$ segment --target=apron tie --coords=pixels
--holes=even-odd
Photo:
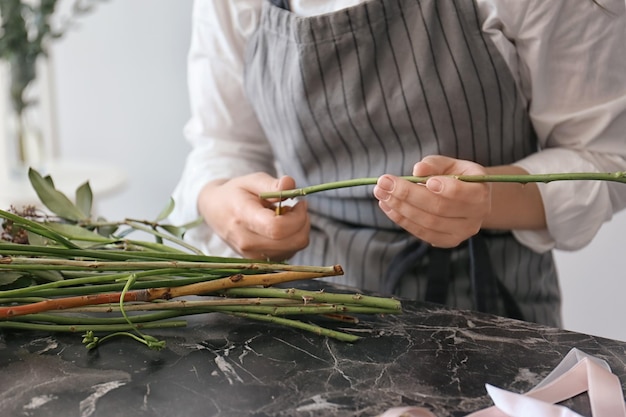
[[[416,240],[401,250],[392,260],[380,288],[382,294],[393,294],[404,275],[413,268],[428,254],[429,260],[425,301],[441,304],[446,304],[451,276],[451,259],[452,249],[434,248],[424,241]],[[475,311],[493,314],[501,314],[498,307],[501,302],[508,317],[521,320],[525,320],[521,310],[511,294],[498,278],[491,263],[485,236],[480,233],[466,240],[469,253],[469,275],[472,301]]]

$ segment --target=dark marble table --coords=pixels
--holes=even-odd
[[[492,404],[483,385],[487,383],[523,393],[538,383],[574,347],[606,360],[621,381],[626,381],[626,343],[485,315],[408,302],[400,316],[363,317],[359,324],[350,327],[364,338],[353,344],[331,340],[298,330],[215,313],[191,318],[189,327],[148,332],[167,340],[167,347],[161,351],[151,351],[128,338],[115,339],[93,351],[86,351],[79,334],[49,334],[6,331],[0,334],[0,416],[108,417],[113,416],[374,416],[393,406],[418,405],[428,408],[438,416],[461,416]],[[589,416],[587,399],[584,394],[566,404],[579,412]]]

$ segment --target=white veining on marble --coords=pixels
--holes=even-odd
[[[95,390],[93,393],[79,403],[80,417],[88,417],[92,415],[96,410],[96,404],[98,400],[109,392],[126,384],[127,383],[123,381],[118,380],[114,381],[107,382],[93,386]]]
[[[14,415],[19,412],[23,412],[25,406],[39,404],[38,410],[46,410],[54,405],[57,401],[50,400],[44,404],[39,403],[43,396],[56,396],[61,397],[61,393],[74,392],[85,392],[91,387],[111,380],[130,381],[130,374],[119,370],[100,370],[96,373],[90,368],[79,367],[74,364],[48,352],[47,354],[22,354],[23,361],[13,362],[3,369],[3,373],[12,375],[10,379],[0,379],[0,415]]]
[[[315,395],[309,399],[314,402],[313,403],[297,407],[296,411],[300,412],[313,411],[327,410],[329,411],[333,410],[337,410],[344,407],[341,405],[329,402],[320,395]]]
[[[351,378],[342,370],[340,362],[329,343],[329,339],[328,338],[325,340],[325,344],[326,348],[333,360],[333,370],[337,372],[344,379],[348,382],[349,382],[351,387],[353,384],[353,379]]]
[[[37,346],[41,344],[45,345],[39,350],[32,353],[38,354],[42,354],[51,350],[56,349],[59,345],[57,340],[52,337],[47,337],[43,338],[40,338],[30,341],[29,346]]]
[[[147,411],[148,409],[148,401],[150,394],[150,383],[146,384],[146,393],[144,394],[142,407],[141,408],[142,411]]]
[[[57,396],[53,395],[43,394],[45,395],[36,396],[32,398],[31,398],[30,402],[24,405],[23,408],[25,410],[33,410],[37,409],[47,403],[58,398]]]
[[[239,375],[238,375],[233,366],[229,363],[227,361],[223,356],[217,355],[214,360],[217,366],[227,379],[230,385],[233,385],[235,381],[242,383],[244,382]]]
[[[250,345],[252,342],[256,340],[259,336],[257,335],[245,341],[243,345],[243,350],[241,354],[239,355],[238,359],[240,364],[243,364],[244,360],[245,357],[250,353],[251,353],[258,357],[262,356],[262,354],[257,353]]]
[[[311,357],[319,360],[324,362],[326,361],[322,358],[306,350],[292,344],[282,339],[278,338],[274,338],[274,340],[276,340],[292,348],[300,351],[306,354]]]
[[[520,368],[518,373],[515,378],[513,384],[521,382],[532,386],[536,386],[543,378],[536,373],[531,371],[527,368]]]

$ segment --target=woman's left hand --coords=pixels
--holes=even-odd
[[[412,175],[417,176],[436,176],[428,179],[425,185],[412,183],[406,180],[387,174],[380,177],[374,190],[374,195],[379,201],[379,206],[390,219],[418,238],[434,246],[445,248],[454,247],[478,232],[491,210],[491,185],[487,183],[475,183],[465,182],[443,175],[486,175],[485,167],[473,162],[442,156],[427,156],[421,161],[415,164]]]

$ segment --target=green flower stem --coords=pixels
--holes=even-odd
[[[310,291],[294,289],[262,288],[234,288],[221,292],[225,295],[230,296],[255,297],[266,297],[285,298],[295,300],[303,300],[305,303],[310,302],[319,302],[343,304],[354,304],[375,307],[388,310],[401,310],[401,305],[400,301],[394,299],[362,295],[360,294],[348,294],[328,293],[320,291]]]
[[[128,316],[125,310],[124,305],[125,297],[127,293],[135,282],[137,277],[135,273],[129,275],[128,279],[121,293],[119,301],[119,309],[123,317],[126,321],[132,328],[137,335],[136,337],[131,334],[130,336],[152,348],[154,344],[154,346],[159,349],[165,346],[165,341],[159,341],[151,336],[147,336],[141,332],[137,324],[132,321]]]
[[[280,316],[287,315],[317,314],[340,313],[365,314],[397,314],[401,312],[396,309],[390,309],[362,306],[335,304],[307,304],[290,302],[288,306],[281,304],[280,300],[268,300],[268,302],[259,304],[273,304],[271,305],[265,305],[253,304],[258,302],[234,304],[231,300],[230,305],[205,302],[184,302],[178,303],[174,302],[152,303],[147,303],[124,305],[124,311],[128,312],[133,311],[158,310],[176,310],[181,312],[178,314],[200,314],[214,312],[245,312]],[[83,312],[89,311],[93,312],[97,311],[104,312],[105,310],[101,308],[97,310],[93,309],[82,309]],[[123,311],[119,308],[115,309],[111,307],[105,307],[112,312],[116,312]],[[30,317],[35,316],[31,314],[23,317]],[[75,311],[71,309],[67,311]]]
[[[125,221],[125,225],[126,224],[134,229],[143,231],[147,233],[151,234],[160,238],[168,240],[187,249],[193,253],[197,255],[203,255],[202,251],[187,243],[181,239],[178,239],[169,234],[163,233],[146,226],[138,222],[130,220]],[[140,242],[134,241],[132,242],[137,244]],[[171,248],[179,252],[181,252],[173,248]]]
[[[112,283],[110,284],[103,284],[74,287],[58,287],[39,289],[38,288],[44,285],[21,288],[19,290],[27,293],[32,296],[52,298],[51,297],[86,295],[107,292],[117,292],[122,290],[125,284],[123,283]],[[135,289],[145,289],[165,287],[174,287],[188,285],[215,279],[220,278],[219,276],[205,275],[186,278],[174,278],[149,281],[139,281],[132,287]],[[0,302],[6,302],[3,297],[4,292],[0,292]],[[137,272],[137,275],[144,274],[143,272]],[[118,276],[128,274],[115,274]]]
[[[281,317],[260,314],[246,313],[229,313],[235,316],[273,323],[287,326],[311,332],[321,336],[325,336],[346,342],[356,342],[361,337],[345,333],[302,322],[297,320],[288,319]]]
[[[38,302],[43,301],[47,298],[43,297],[16,297],[14,298],[3,298],[0,302],[0,304],[6,304],[11,303],[24,304]]]
[[[88,261],[64,259],[42,258],[32,258],[8,256],[0,259],[0,269],[12,269],[25,270],[32,269],[61,270],[65,269],[72,270],[103,271],[128,271],[161,269],[194,270],[221,270],[262,271],[277,271],[308,272],[335,275],[341,272],[339,266],[331,266],[321,267],[266,263],[238,263],[196,262],[174,261],[129,261],[125,262],[105,261]]]
[[[43,313],[20,316],[12,318],[7,321],[17,322],[46,323],[64,325],[107,325],[130,324],[123,316],[111,317],[99,317],[79,315],[73,313],[69,314],[63,314],[52,312],[47,314]],[[129,318],[133,324],[147,323],[179,317],[182,315],[180,311],[159,311],[159,312],[129,316]],[[110,308],[108,309],[119,313],[119,308],[113,310]]]
[[[106,341],[116,337],[124,336],[125,337],[129,337],[134,340],[146,345],[149,348],[153,350],[162,350],[165,346],[165,341],[160,341],[153,337],[148,335],[141,337],[126,331],[112,333],[100,338],[98,337],[94,337],[93,332],[89,331],[84,335],[83,342],[89,350],[94,349]]]
[[[295,306],[302,305],[302,303],[295,300],[264,298],[236,299],[220,297],[207,300],[173,300],[167,301],[157,300],[148,303],[126,304],[124,307],[126,311],[179,310],[198,310],[205,309],[212,312],[211,308],[217,306],[244,306],[248,305]],[[79,307],[65,310],[66,312],[75,313],[109,313],[119,311],[119,309],[112,306],[95,305],[91,306]]]
[[[78,286],[89,284],[99,284],[113,282],[117,281],[121,279],[128,278],[128,273],[119,273],[117,274],[103,274],[81,278],[65,279],[60,281],[48,282],[44,284],[34,285],[27,287],[16,288],[11,290],[0,291],[0,300],[6,297],[16,297],[35,294],[43,298],[42,291],[67,287],[75,287],[84,289],[88,289],[92,287],[83,288]],[[161,269],[163,270],[143,271],[136,272],[138,276],[154,276],[171,274],[176,270],[168,269]],[[54,292],[53,295],[60,295],[61,293]],[[102,288],[95,285],[93,288]]]
[[[236,258],[220,257],[182,253],[173,253],[153,251],[137,251],[115,250],[111,249],[103,250],[93,250],[82,248],[64,248],[49,246],[26,245],[11,243],[0,243],[0,252],[4,255],[41,256],[51,256],[67,258],[77,258],[84,259],[118,261],[161,260],[215,263],[231,263],[240,264],[245,260],[241,258]],[[258,260],[254,260],[254,264],[268,264],[269,262]]]
[[[134,329],[134,326],[127,324],[110,324],[96,325],[92,324],[82,325],[69,325],[47,324],[12,321],[0,321],[0,328],[52,332],[72,332],[70,333],[91,331],[96,332],[108,332],[129,331]],[[172,321],[152,322],[144,323],[137,325],[142,329],[157,329],[166,328],[187,327],[187,322],[183,320]]]
[[[591,181],[606,181],[626,183],[626,172],[601,173],[587,172],[585,173],[563,173],[541,174],[511,175],[449,175],[449,176],[465,182],[508,182],[525,184],[526,183],[536,182],[547,183],[555,181],[578,180]],[[332,182],[306,187],[296,189],[273,192],[264,192],[259,195],[261,199],[277,198],[281,199],[299,197],[319,192],[343,188],[368,185],[374,185],[378,182],[378,177],[371,177],[367,178],[363,178]],[[431,177],[402,176],[403,179],[416,183],[424,183]]]
[[[359,306],[355,306],[332,304],[314,305],[284,306],[217,306],[211,307],[211,310],[217,312],[242,312],[269,315],[278,316],[291,315],[340,313],[363,314],[396,314],[400,311],[379,308]]]

